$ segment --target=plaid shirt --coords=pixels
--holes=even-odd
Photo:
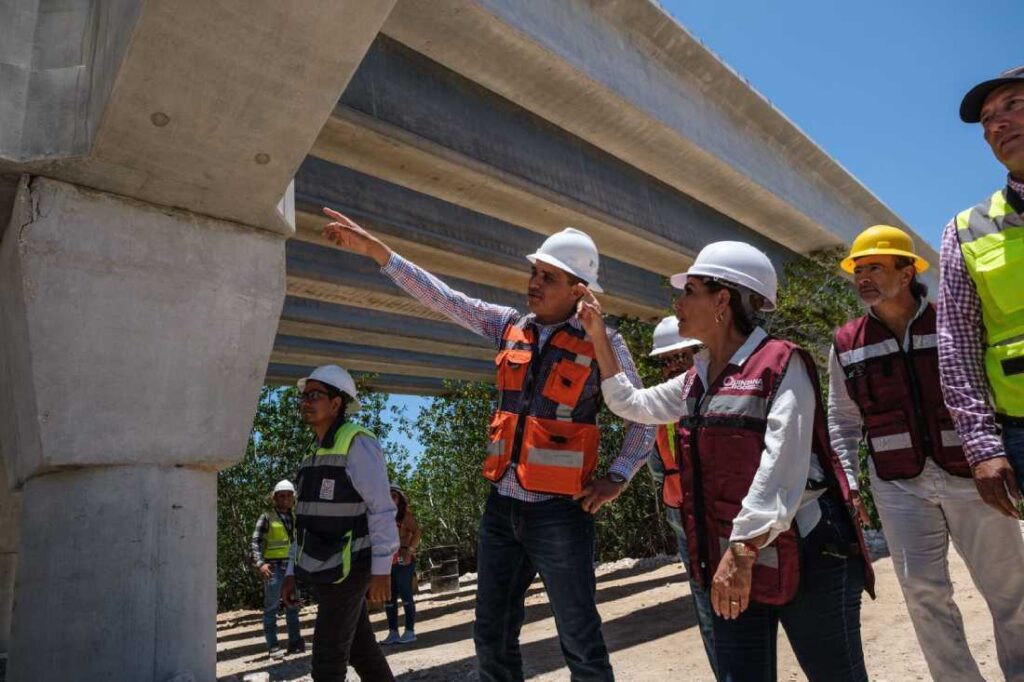
[[[952,416],[968,462],[973,465],[981,461],[1004,455],[1004,448],[992,403],[984,361],[986,344],[981,301],[974,282],[967,271],[960,247],[954,218],[943,231],[941,246],[941,271],[938,301],[938,351],[944,399]],[[1024,197],[1024,185],[1008,177],[1008,185]]]
[[[523,314],[513,308],[483,302],[453,290],[437,278],[394,252],[381,271],[405,291],[428,307],[445,315],[463,327],[490,340],[497,348],[501,346],[506,326],[520,319]],[[620,452],[608,470],[617,473],[629,480],[644,463],[655,434],[655,428],[631,423],[627,429]],[[528,502],[537,502],[550,499],[554,496],[531,492],[522,488],[511,466],[496,486],[501,495]],[[620,364],[630,381],[638,388],[642,386],[630,353],[620,335],[616,334],[611,337],[613,349]],[[537,325],[539,334],[538,344],[542,348],[558,325]],[[568,323],[578,330],[583,328],[574,315]]]

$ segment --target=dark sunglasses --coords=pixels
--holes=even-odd
[[[329,397],[327,392],[316,389],[315,389],[301,393],[300,402],[315,401]]]

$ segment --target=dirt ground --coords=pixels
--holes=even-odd
[[[617,680],[644,681],[655,679],[713,680],[693,617],[689,591],[682,564],[667,557],[620,561],[598,567],[598,605]],[[473,618],[475,582],[465,579],[458,593],[433,596],[422,593],[417,597],[417,643],[384,648],[398,680],[441,682],[474,679],[474,654],[471,631]],[[898,682],[929,679],[887,552],[880,537],[872,541],[878,600],[865,600],[862,617],[864,647],[870,678],[879,682]],[[261,613],[239,611],[218,615],[217,674],[222,682],[307,681],[309,677],[309,654],[272,662],[266,655],[262,636]],[[521,639],[527,679],[541,681],[569,680],[543,587],[538,580],[529,588],[526,605],[526,619]],[[968,641],[983,674],[989,680],[1002,679],[996,660],[991,620],[986,607],[958,554],[950,549],[951,574],[967,632]],[[783,634],[780,630],[779,680],[805,680]],[[304,637],[311,637],[315,607],[306,607],[301,616]],[[383,614],[378,612],[371,617],[380,639],[387,633]],[[284,622],[280,618],[280,636],[284,638]],[[349,679],[359,679],[352,670]]]

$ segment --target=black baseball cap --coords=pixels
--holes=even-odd
[[[995,78],[980,83],[972,88],[963,98],[960,108],[960,117],[964,123],[980,123],[980,113],[986,99],[993,91],[1006,84],[1016,82],[1024,82],[1024,66],[1020,66],[1005,71]]]

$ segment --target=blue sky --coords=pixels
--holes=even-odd
[[[1002,185],[1006,174],[982,139],[980,126],[961,124],[957,112],[962,95],[976,83],[1024,62],[1020,31],[1024,23],[1024,3],[1019,0],[857,0],[661,0],[662,7],[745,79],[937,249],[942,228],[955,213],[977,202]]]
[[[975,203],[1004,183],[1005,170],[994,161],[978,127],[961,123],[957,112],[962,95],[976,83],[1024,61],[1019,31],[1024,24],[1024,3],[1019,0],[858,0],[662,0],[662,6],[694,35],[734,69],[937,249],[942,226],[957,212]],[[405,406],[410,417],[415,417],[423,398],[393,395],[392,402]],[[414,453],[420,449],[417,443],[406,443]]]

